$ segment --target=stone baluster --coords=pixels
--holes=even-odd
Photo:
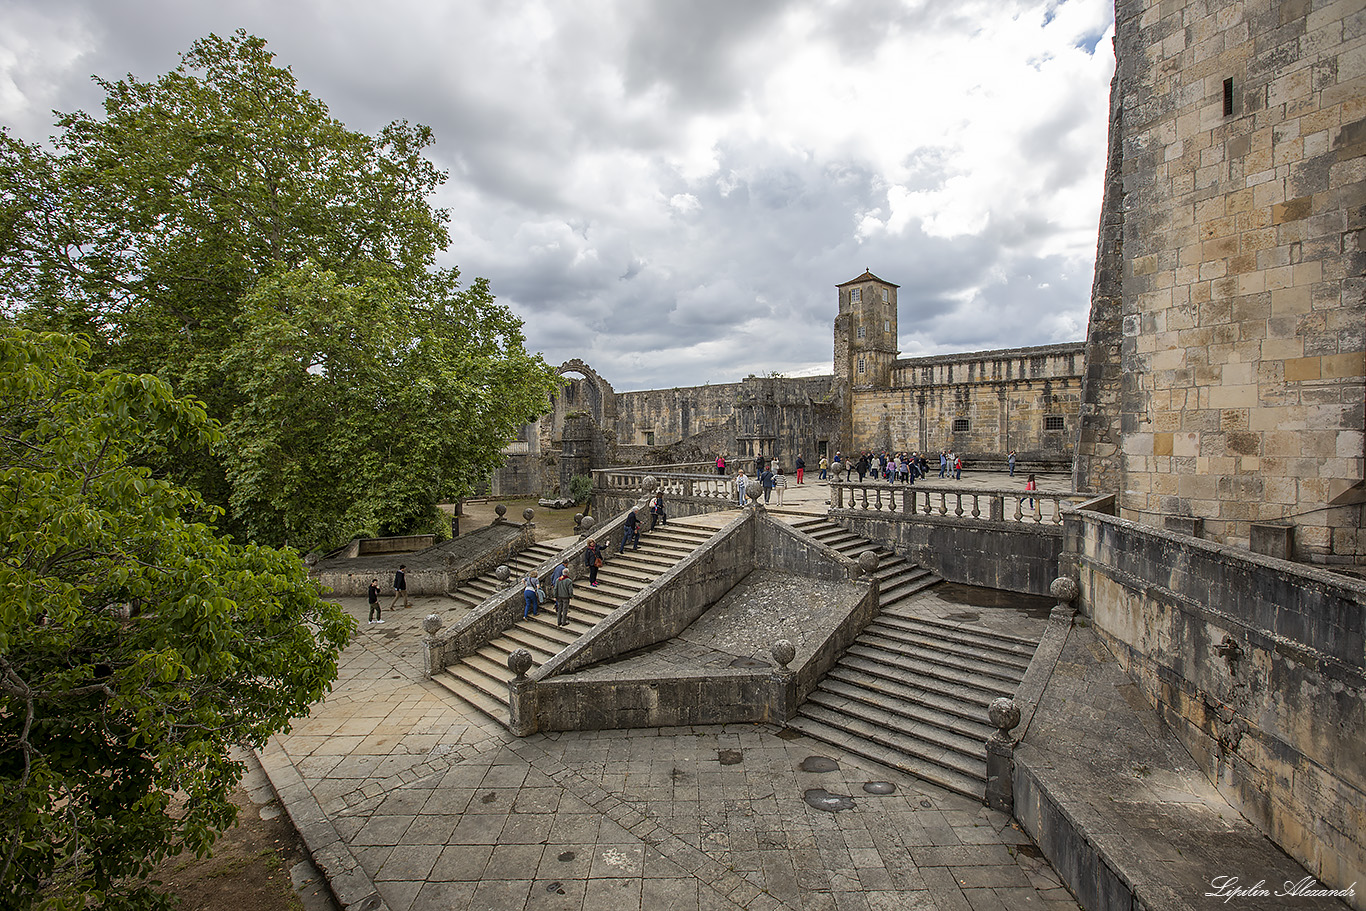
[[[1019,522],[1023,521],[1023,497],[1017,497],[1015,501],[1016,504],[1013,517],[1015,522]]]
[[[956,492],[956,500],[955,515],[960,518],[964,515],[963,502],[963,496],[962,492]]]
[[[948,514],[946,495],[945,491],[939,491],[939,515],[943,516]]]
[[[971,514],[973,518],[980,518],[981,516],[979,501],[979,495],[973,492],[972,497],[972,507]]]
[[[861,496],[861,501],[860,508],[867,511],[869,507],[868,496],[868,490],[866,485],[860,485],[859,489]]]
[[[875,498],[874,509],[877,511],[881,512],[883,507],[882,498],[882,487],[877,487],[874,491]]]

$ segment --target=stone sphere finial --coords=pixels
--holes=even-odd
[[[528,507],[523,510],[522,514],[524,521],[531,522],[535,514],[535,509]]]
[[[496,515],[495,521],[503,520],[507,511],[506,505],[500,503],[495,506],[494,510]]]
[[[864,550],[857,558],[860,569],[864,575],[873,575],[876,571],[880,561],[879,555],[874,550]]]
[[[494,572],[495,578],[504,583],[508,581],[511,576],[511,569],[506,565],[500,565],[495,568]]]
[[[434,636],[442,626],[442,621],[439,615],[433,613],[424,618],[422,625],[425,632],[430,636]]]
[[[651,493],[658,489],[660,485],[659,479],[652,475],[648,475],[643,479],[642,488],[646,493]]]
[[[579,524],[580,533],[586,535],[594,528],[597,523],[595,518],[590,515],[585,515]]]
[[[1074,578],[1066,576],[1061,576],[1054,579],[1050,586],[1049,592],[1059,604],[1069,604],[1077,598],[1079,593],[1079,586]]]
[[[1021,716],[1020,708],[1014,700],[1008,697],[999,697],[992,702],[988,709],[988,717],[992,725],[998,730],[991,737],[998,742],[1007,742],[1011,741],[1010,731],[1019,724]]]
[[[584,513],[575,513],[573,519],[574,523],[577,528],[582,522],[584,518]]]
[[[789,640],[784,638],[778,640],[771,645],[770,650],[771,655],[778,664],[780,668],[786,670],[788,665],[795,657],[796,652],[794,644]]]
[[[762,495],[762,492],[759,486],[753,484],[746,487],[746,497],[752,501],[756,506]]]
[[[523,648],[518,648],[510,653],[507,659],[507,665],[518,680],[523,679],[533,663],[533,658],[529,651]]]

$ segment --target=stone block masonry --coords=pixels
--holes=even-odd
[[[1202,517],[1207,538],[1247,548],[1253,523],[1292,524],[1296,560],[1366,563],[1359,495],[1366,459],[1366,253],[1360,244],[1366,221],[1366,29],[1362,2],[1313,3],[1264,0],[1119,0],[1116,5],[1117,75],[1112,89],[1111,148],[1093,304],[1077,474],[1079,489],[1118,489],[1122,516],[1156,525],[1166,515]]]

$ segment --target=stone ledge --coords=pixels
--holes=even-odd
[[[1025,737],[1015,752],[1014,792],[1016,817],[1087,911],[1183,910],[1222,905],[1224,899],[1207,897],[1215,878],[1235,876],[1243,887],[1263,881],[1270,895],[1234,898],[1239,909],[1282,909],[1288,898],[1273,895],[1285,882],[1295,883],[1310,876],[1222,798],[1090,628],[1078,628],[1069,635]],[[1340,899],[1292,898],[1296,909],[1346,909]]]
[[[338,905],[345,911],[390,911],[374,884],[324,811],[276,737],[272,737],[263,749],[255,751],[263,769],[316,867],[323,875]]]

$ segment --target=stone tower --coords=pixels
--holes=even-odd
[[[1188,517],[1206,538],[1243,547],[1284,534],[1296,559],[1333,563],[1366,561],[1366,535],[1361,528],[1366,435],[1366,254],[1362,246],[1366,197],[1366,126],[1360,4],[1295,0],[1117,0],[1111,153],[1086,368],[1085,420],[1077,451],[1077,483],[1098,493],[1117,493],[1122,517],[1160,526],[1168,516]]]
[[[836,386],[845,392],[844,410],[839,445],[846,449],[853,449],[852,391],[856,389],[888,388],[892,381],[892,369],[897,357],[897,286],[865,271],[862,275],[838,285],[838,313],[834,325],[834,371]]]

